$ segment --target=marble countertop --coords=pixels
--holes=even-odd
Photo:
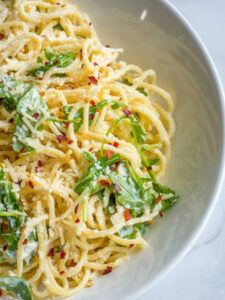
[[[190,251],[182,261],[152,289],[138,299],[145,300],[149,299],[154,300],[185,300],[225,300],[225,201],[224,197],[225,193],[225,182],[224,187],[221,192],[216,207],[213,212],[210,219],[198,240]],[[225,0],[170,0],[175,6],[186,18],[197,32],[207,47],[216,65],[225,88]]]

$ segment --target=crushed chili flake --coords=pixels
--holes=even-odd
[[[111,184],[112,183],[108,180],[106,179],[102,179],[99,181],[100,185],[107,187],[105,186],[110,186]]]
[[[28,243],[28,239],[24,239],[23,244],[23,245],[27,245]]]
[[[126,116],[129,116],[133,113],[126,107],[122,109],[124,110],[123,111]]]
[[[61,135],[57,135],[57,139],[59,143],[61,143],[67,141],[67,139],[66,135],[62,134]]]
[[[23,147],[20,151],[20,153],[25,153],[26,151],[25,147],[24,149]]]
[[[75,267],[77,264],[78,263],[74,261],[76,260],[72,259],[69,265],[69,267]]]
[[[162,199],[162,196],[159,195],[156,199],[156,204],[160,203]]]
[[[28,184],[33,190],[34,186],[34,185],[32,181],[30,180],[29,179]]]
[[[75,214],[77,214],[79,206],[79,204],[77,205],[76,206],[74,210]]]
[[[96,84],[94,85],[98,84],[98,80],[93,76],[89,76],[88,78],[89,82],[89,84]]]
[[[77,141],[77,144],[79,148],[82,148],[82,142],[81,141]]]
[[[132,217],[130,213],[130,209],[126,208],[124,212],[124,215],[125,221],[129,221]]]
[[[159,211],[159,215],[162,219],[163,217],[163,212],[161,211]]]
[[[60,271],[60,273],[58,274],[62,275],[66,272],[64,271]]]
[[[65,251],[61,251],[60,254],[60,259],[64,259],[66,255],[66,252]]]
[[[99,64],[96,62],[94,62],[94,66],[98,66]]]
[[[107,159],[110,159],[115,153],[114,152],[110,150],[106,150],[105,153]]]
[[[44,166],[44,162],[40,160],[38,160],[37,165],[39,168]]]
[[[36,112],[33,114],[33,118],[38,119],[40,115],[38,112]]]
[[[69,122],[65,122],[63,123],[66,127],[67,128],[68,128],[70,124]]]
[[[93,147],[91,147],[90,149],[89,147],[89,152],[92,152],[93,151]]]
[[[3,296],[3,292],[0,288],[0,297],[2,297]]]
[[[112,272],[112,267],[108,266],[107,267],[102,273],[102,275],[106,275]]]
[[[5,37],[6,36],[2,33],[0,33],[0,40],[3,40]]]
[[[51,248],[48,253],[49,258],[50,257],[53,257],[54,255],[54,250],[55,249]]]
[[[71,145],[72,143],[73,145],[73,140],[69,139],[67,142],[67,144]]]
[[[82,62],[83,59],[83,55],[82,48],[79,52],[79,57]]]
[[[8,246],[6,245],[5,246],[4,244],[3,249],[5,252],[8,248]]]
[[[117,162],[111,166],[110,169],[113,171],[117,171],[118,169],[119,164],[120,166],[120,162]]]
[[[130,244],[129,247],[130,248],[134,247],[134,244]]]
[[[9,118],[9,122],[11,125],[14,121],[14,119],[12,117],[10,120]]]
[[[95,115],[96,114],[93,113],[89,114],[89,120],[93,120]]]
[[[121,187],[117,184],[115,184],[114,188],[115,192],[117,192],[121,191]]]
[[[1,229],[3,233],[6,233],[7,232],[9,228],[8,224],[4,223],[1,224]]]
[[[113,145],[114,147],[118,148],[119,144],[118,142],[114,142]]]
[[[96,106],[96,102],[93,100],[90,101],[91,106]]]
[[[80,219],[76,219],[75,222],[76,223],[80,223]]]

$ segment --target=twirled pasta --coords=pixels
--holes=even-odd
[[[170,158],[171,140],[176,129],[172,115],[175,106],[170,95],[156,84],[156,73],[152,70],[144,71],[137,66],[116,60],[122,49],[115,49],[102,45],[89,18],[78,10],[76,6],[63,0],[15,0],[13,5],[10,1],[0,2],[0,75],[7,74],[20,81],[34,84],[49,109],[51,116],[63,119],[63,107],[70,105],[69,120],[80,108],[84,109],[82,126],[75,132],[73,123],[59,123],[46,120],[43,125],[43,130],[39,134],[39,139],[29,140],[28,145],[35,150],[27,153],[17,153],[12,150],[11,143],[14,125],[11,121],[15,115],[15,111],[8,111],[2,103],[0,110],[0,158],[12,182],[19,183],[19,194],[25,210],[29,218],[18,242],[17,262],[13,267],[8,264],[3,264],[0,269],[0,273],[25,277],[31,285],[34,296],[39,299],[54,296],[70,296],[85,287],[91,286],[96,272],[106,274],[126,260],[134,250],[147,245],[140,233],[133,239],[120,237],[118,233],[123,227],[152,221],[159,214],[161,203],[157,204],[154,210],[146,209],[143,215],[127,219],[123,216],[125,208],[117,203],[116,213],[109,217],[104,211],[110,195],[105,192],[103,202],[96,194],[90,195],[86,189],[80,195],[74,191],[74,186],[87,170],[87,165],[83,157],[84,152],[95,153],[102,150],[109,151],[119,155],[130,164],[135,173],[142,177],[146,176],[147,170],[143,168],[141,155],[128,134],[129,121],[125,118],[109,133],[115,121],[124,114],[123,107],[127,107],[138,119],[146,134],[146,153],[149,158],[160,160],[150,169],[157,178],[164,174],[167,162]],[[39,76],[33,76],[29,71],[37,67],[38,56],[44,58],[45,48],[58,53],[74,53],[74,60],[65,67],[52,67]],[[29,266],[23,264],[24,239],[33,228],[37,229],[38,249]],[[90,122],[90,108],[106,99],[124,104],[118,109],[114,109],[109,104],[96,111]],[[84,202],[87,216],[83,218]],[[59,251],[50,252],[58,247]]]

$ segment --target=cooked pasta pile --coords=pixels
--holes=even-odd
[[[172,116],[174,105],[170,95],[156,84],[156,73],[152,70],[144,71],[136,65],[130,65],[117,59],[122,50],[102,45],[89,18],[78,10],[76,6],[63,0],[17,0],[0,2],[0,174],[0,275],[0,287],[3,292],[9,292],[23,299],[29,299],[8,288],[13,280],[25,285],[28,295],[30,286],[34,297],[38,299],[59,296],[67,297],[86,287],[90,287],[96,274],[106,275],[128,258],[136,250],[146,245],[143,234],[154,218],[175,204],[177,197],[175,192],[157,181],[164,173],[171,149],[171,142],[175,129],[174,121]]]

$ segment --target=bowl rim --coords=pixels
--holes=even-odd
[[[223,182],[225,178],[225,110],[225,95],[222,83],[219,74],[211,56],[204,43],[198,34],[187,19],[183,15],[169,0],[158,0],[160,3],[162,5],[174,15],[190,34],[193,40],[201,52],[204,61],[208,68],[210,74],[213,79],[213,84],[217,90],[220,110],[222,125],[222,138],[220,160],[220,165],[216,181],[211,197],[211,199],[205,213],[201,218],[199,225],[197,227],[181,248],[176,256],[156,275],[154,279],[149,282],[144,283],[143,286],[134,293],[130,295],[125,296],[124,300],[136,299],[152,288],[164,277],[173,269],[177,266],[179,262],[183,259],[193,246],[196,241],[199,237],[208,221],[212,213],[220,194]]]

